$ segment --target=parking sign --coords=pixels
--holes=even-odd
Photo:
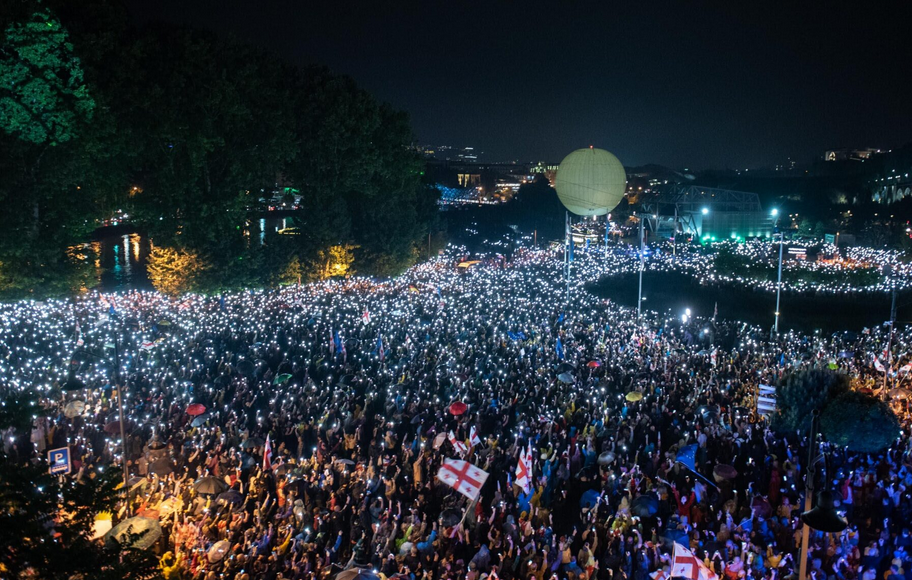
[[[51,450],[49,452],[50,474],[67,474],[71,472],[71,466],[69,448],[67,447]]]

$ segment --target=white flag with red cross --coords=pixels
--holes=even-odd
[[[468,447],[461,440],[457,439],[453,431],[449,431],[448,436],[448,440],[457,452],[461,455],[465,455],[468,451]]]
[[[439,480],[472,500],[476,500],[489,474],[483,470],[465,461],[450,459],[445,459],[443,464],[439,470],[437,476]]]
[[[671,570],[669,575],[672,577],[688,578],[691,580],[716,580],[717,576],[714,572],[704,565],[702,561],[695,556],[691,551],[678,543],[674,543],[674,549]]]
[[[472,447],[479,445],[482,442],[477,433],[477,430],[475,426],[472,426],[470,430],[469,442]]]

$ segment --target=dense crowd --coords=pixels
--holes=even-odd
[[[788,334],[771,343],[761,330],[704,315],[688,322],[635,313],[587,293],[582,284],[605,271],[605,255],[579,253],[568,303],[558,256],[524,249],[507,259],[492,256],[466,268],[454,254],[425,263],[390,281],[354,279],[263,291],[170,299],[154,292],[89,295],[69,301],[28,302],[0,305],[0,381],[5,389],[38,389],[54,413],[38,421],[29,441],[4,437],[6,452],[25,458],[68,445],[74,458],[72,478],[85,478],[128,462],[130,503],[113,516],[114,524],[133,516],[155,521],[148,537],[166,579],[323,579],[357,565],[400,579],[638,579],[666,577],[673,542],[689,547],[721,578],[782,578],[796,574],[808,445],[821,445],[829,459],[817,485],[840,491],[850,525],[841,535],[811,534],[809,572],[817,580],[901,580],[912,563],[912,474],[908,433],[880,455],[859,455],[808,440],[805,433],[773,434],[757,411],[758,385],[777,383],[785,373],[823,364],[872,382],[880,376],[872,363],[888,340],[881,328],[849,338]],[[491,474],[474,502],[435,478],[444,458],[463,458]],[[121,442],[115,399],[115,352],[123,385],[126,441]],[[518,458],[531,447],[532,484],[524,489],[516,484]],[[694,472],[677,460],[677,451],[695,443]],[[893,338],[895,368],[911,337]]]

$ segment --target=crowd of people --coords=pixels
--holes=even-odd
[[[3,437],[8,454],[39,457],[49,449],[70,446],[74,479],[128,464],[128,500],[113,517],[113,525],[132,517],[151,521],[148,549],[157,550],[165,579],[320,580],[356,567],[387,578],[449,580],[492,578],[534,580],[660,580],[669,575],[673,543],[688,547],[719,577],[769,579],[797,576],[808,445],[827,451],[828,461],[819,485],[840,492],[850,526],[842,534],[811,533],[808,570],[815,580],[901,580],[912,563],[912,472],[908,432],[881,454],[857,455],[797,433],[774,434],[757,410],[758,385],[775,385],[787,373],[823,364],[864,379],[879,377],[872,357],[883,352],[888,336],[881,328],[849,338],[789,333],[772,342],[765,331],[705,314],[689,322],[648,314],[638,321],[634,311],[590,294],[582,284],[603,272],[605,255],[580,253],[568,301],[559,255],[527,249],[460,268],[457,252],[425,263],[388,282],[357,278],[264,291],[171,298],[152,292],[91,294],[67,301],[0,304],[0,381],[6,389],[36,389],[53,413],[37,422],[29,440]],[[436,478],[445,458],[466,460],[490,474],[473,501]],[[532,476],[517,485],[517,465],[530,449]],[[898,362],[911,336],[898,333],[890,342]],[[121,441],[116,390],[122,395],[126,441]],[[677,452],[696,444],[692,471]],[[731,349],[717,346],[722,335],[731,337]]]

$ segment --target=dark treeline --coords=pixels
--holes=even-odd
[[[155,245],[148,265],[153,284],[169,291],[194,290],[212,292],[230,288],[265,286],[347,272],[387,275],[402,270],[420,255],[436,216],[436,191],[423,184],[423,161],[407,146],[413,139],[406,114],[378,102],[349,79],[319,67],[301,69],[236,40],[201,31],[157,25],[137,28],[118,0],[42,1],[13,1],[0,7],[0,203],[4,218],[0,234],[0,298],[57,296],[95,284],[91,255],[83,246],[99,222],[121,208]],[[278,182],[292,186],[302,194],[301,207],[294,215],[298,235],[269,235],[261,246],[249,230],[247,210]]]

